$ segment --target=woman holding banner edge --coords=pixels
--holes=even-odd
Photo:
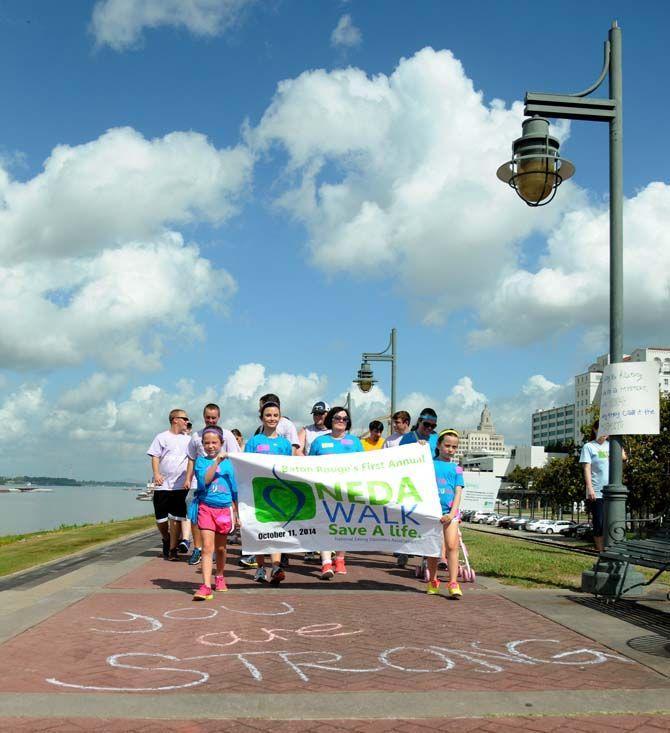
[[[352,424],[349,412],[344,406],[335,406],[328,412],[324,421],[324,426],[330,430],[330,434],[320,436],[313,441],[311,445],[309,455],[314,456],[338,454],[357,452],[363,452],[364,448],[359,438],[349,433]],[[336,552],[334,571],[332,560],[332,551],[321,551],[321,557],[322,563],[321,578],[328,581],[335,574],[347,574],[344,551]]]
[[[272,401],[266,401],[260,409],[260,417],[262,424],[262,430],[248,441],[245,446],[245,453],[257,453],[263,455],[280,455],[291,456],[293,451],[292,446],[288,439],[277,433],[277,427],[281,418],[280,404]],[[281,553],[272,553],[271,557],[272,565],[270,580],[270,584],[277,585],[284,580],[285,574],[281,565]],[[256,559],[258,566],[254,578],[255,582],[266,583],[267,579],[265,564],[265,555],[257,552]]]

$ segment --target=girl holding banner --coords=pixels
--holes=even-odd
[[[195,462],[194,471],[197,481],[197,489],[189,511],[189,519],[196,523],[201,532],[203,546],[201,559],[203,582],[195,594],[193,600],[202,601],[212,599],[212,555],[216,551],[216,570],[214,591],[228,591],[224,577],[227,537],[234,527],[237,514],[237,486],[232,465],[226,453],[222,451],[223,431],[219,426],[208,426],[202,432],[201,437],[205,456],[198,456]]]
[[[330,430],[330,434],[320,436],[313,441],[311,445],[309,455],[314,456],[360,452],[365,451],[359,438],[349,433],[352,424],[349,412],[345,407],[335,406],[328,412],[324,421],[325,427]],[[334,574],[347,574],[344,551],[338,551],[336,554],[334,571],[332,561],[332,551],[321,551],[322,567],[321,578],[325,580],[332,578]]]
[[[269,400],[263,404],[260,410],[260,416],[262,424],[262,431],[246,442],[245,453],[257,453],[263,455],[279,455],[292,456],[292,446],[288,439],[277,434],[277,429],[281,416],[279,404]],[[277,585],[285,579],[285,574],[281,565],[281,553],[275,553],[271,554],[272,566],[270,583]],[[257,554],[256,559],[258,566],[255,575],[254,580],[261,583],[267,582],[264,554]]]
[[[459,444],[459,433],[453,429],[441,430],[438,436],[434,462],[435,475],[442,512],[441,523],[443,528],[444,540],[447,550],[449,581],[448,586],[449,596],[458,599],[463,595],[457,580],[459,563],[459,528],[460,514],[459,509],[464,482],[462,468],[452,461]],[[427,594],[439,594],[440,582],[437,578],[438,557],[428,557],[429,582],[427,589]]]

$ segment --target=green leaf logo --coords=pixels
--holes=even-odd
[[[261,523],[278,522],[285,526],[296,520],[308,520],[314,518],[316,514],[316,503],[312,488],[308,483],[290,481],[280,478],[273,467],[273,478],[265,477],[257,477],[252,480],[256,520]]]

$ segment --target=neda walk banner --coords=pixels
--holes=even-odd
[[[439,520],[441,514],[432,459],[428,446],[414,444],[380,451],[313,457],[290,457],[239,453],[229,455],[235,469],[238,484],[242,547],[245,553],[266,552],[294,552],[328,550],[346,550],[392,552],[430,556],[441,555],[442,532]]]

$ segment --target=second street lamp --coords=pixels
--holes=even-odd
[[[396,349],[397,341],[397,331],[392,327],[389,344],[385,350],[381,352],[364,352],[362,355],[362,362],[361,367],[358,372],[357,378],[353,381],[358,385],[362,392],[366,393],[370,391],[376,382],[370,362],[373,361],[381,361],[390,362],[391,366],[391,416],[396,412],[396,366],[397,353]]]
[[[537,93],[526,93],[524,114],[532,119],[524,121],[523,136],[513,143],[513,159],[498,169],[498,177],[510,184],[529,205],[536,206],[551,200],[562,180],[571,176],[575,169],[567,160],[559,161],[557,139],[549,137],[547,118],[554,118],[606,122],[609,126],[610,225],[609,230],[610,256],[610,363],[623,362],[623,178],[622,79],[621,30],[614,21],[605,43],[604,64],[598,79],[588,88],[579,93],[564,95]],[[623,483],[621,436],[610,436],[609,483],[603,489],[605,521],[604,536],[605,547],[626,537],[626,501],[628,492]],[[599,567],[607,567],[606,572],[587,571],[582,574],[582,590],[615,597],[624,580],[621,563],[602,563]],[[600,87],[607,76],[609,81],[609,96],[605,99],[588,98],[590,94]],[[643,577],[636,571],[628,571],[628,586],[640,582]]]

